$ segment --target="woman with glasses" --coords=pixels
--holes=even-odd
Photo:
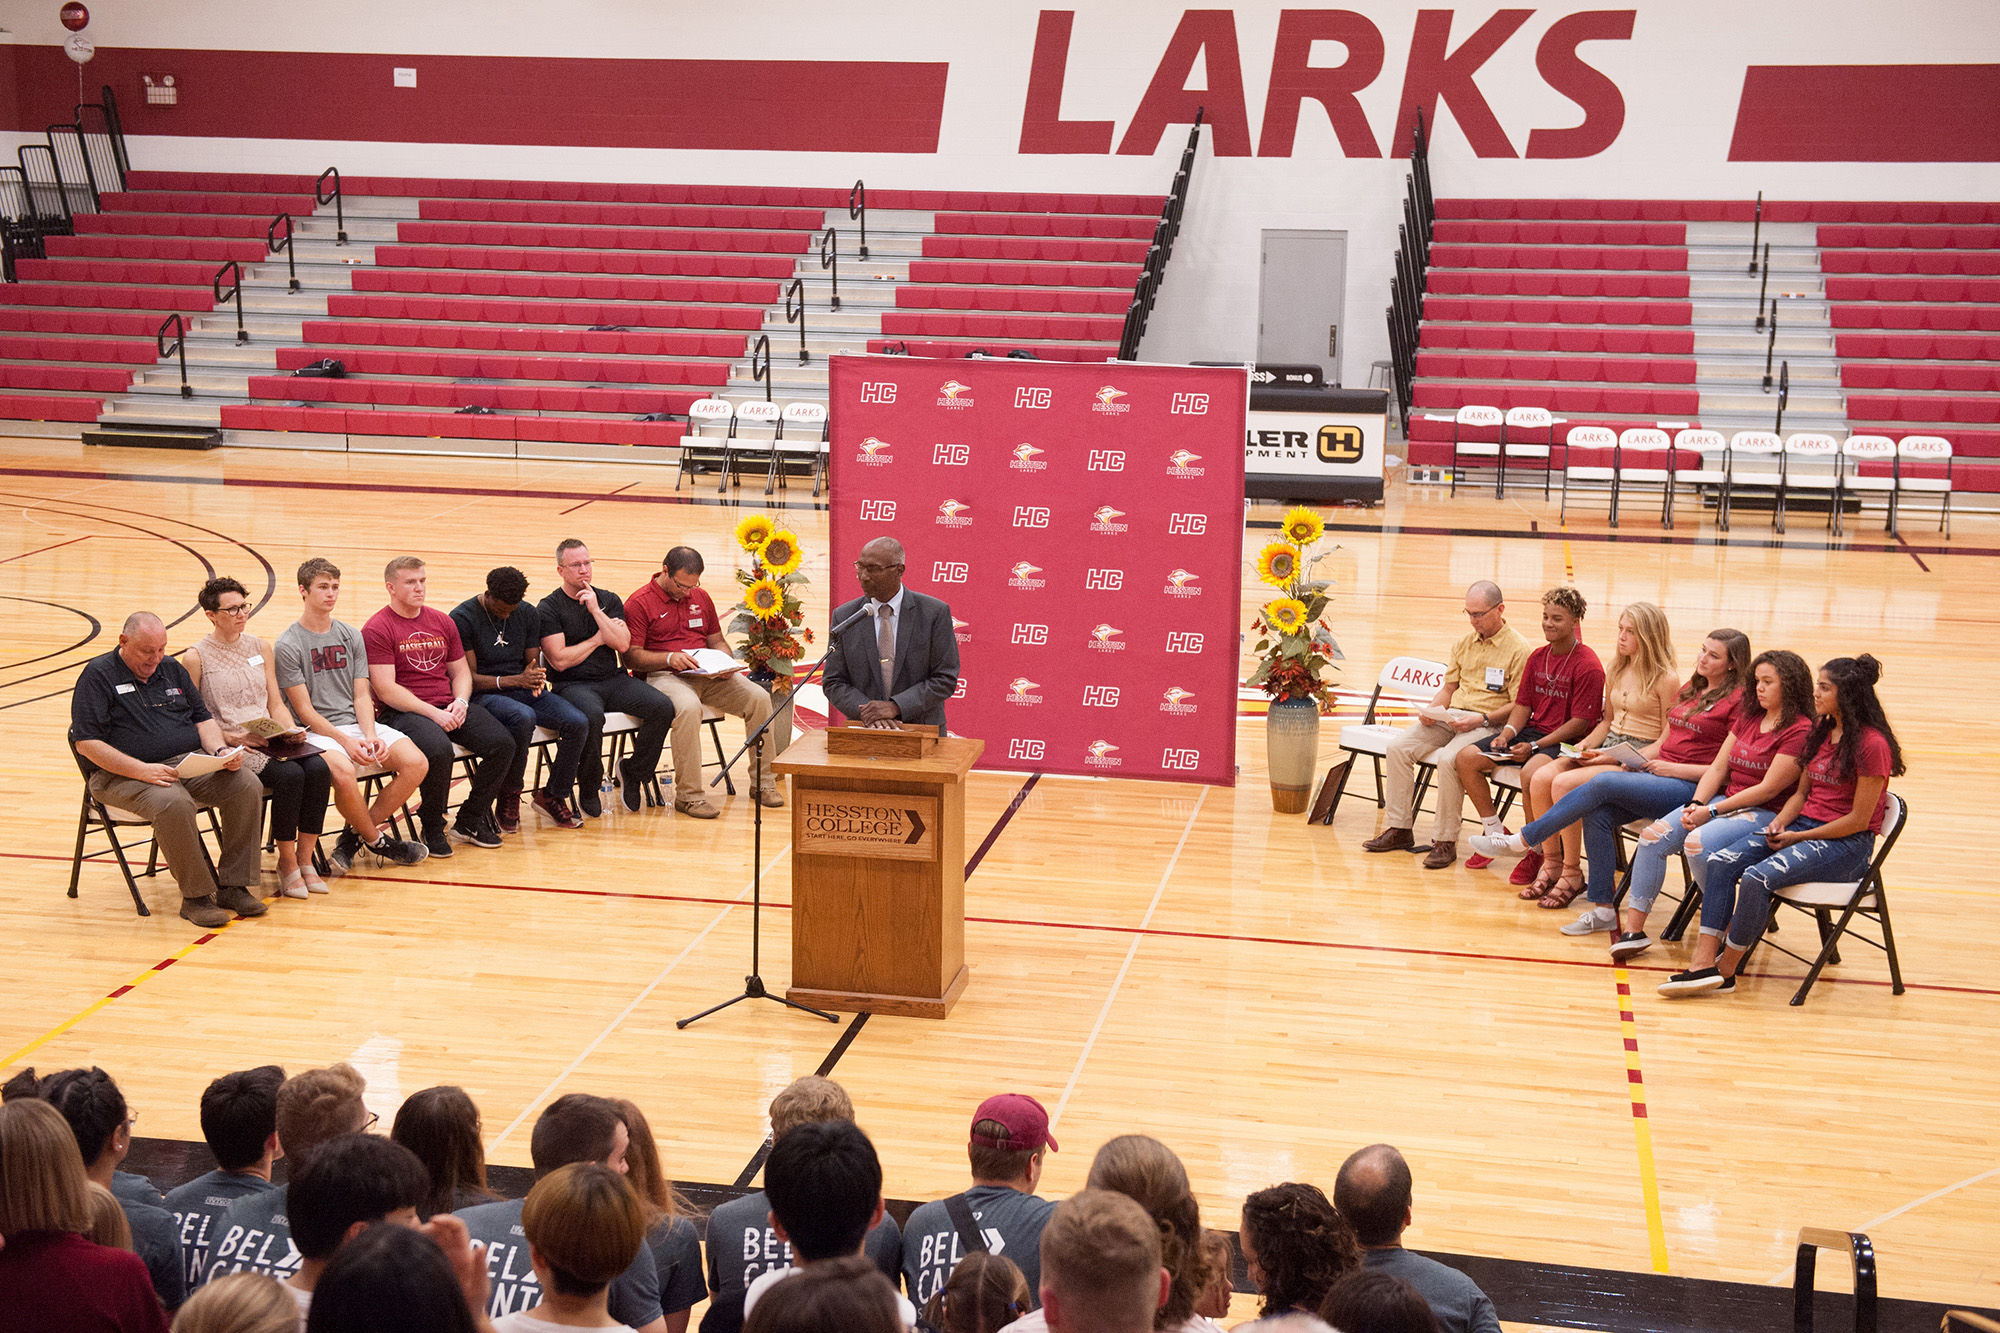
[[[245,745],[243,767],[257,775],[271,795],[271,833],[276,845],[281,894],[295,899],[329,891],[313,867],[332,783],[327,757],[309,750],[301,757],[284,757],[272,752],[272,743],[245,729],[246,724],[265,719],[289,729],[296,725],[277,682],[272,646],[245,632],[252,607],[243,584],[232,578],[212,578],[198,593],[198,603],[214,628],[183,654],[183,662],[229,745]]]

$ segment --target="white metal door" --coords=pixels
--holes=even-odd
[[[1347,232],[1279,229],[1263,231],[1257,359],[1260,363],[1319,364],[1328,385],[1339,384],[1344,340],[1340,327],[1344,321]]]

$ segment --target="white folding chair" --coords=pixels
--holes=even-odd
[[[1777,526],[1777,503],[1782,494],[1784,475],[1782,454],[1783,442],[1775,433],[1764,431],[1738,431],[1730,439],[1728,471],[1724,493],[1724,525],[1727,525],[1738,487],[1771,487],[1773,492],[1773,527]]]
[[[1541,459],[1544,476],[1544,499],[1550,492],[1555,419],[1549,410],[1539,407],[1511,407],[1506,413],[1500,438],[1499,479],[1497,495],[1503,496],[1509,459]],[[1527,432],[1542,431],[1543,443],[1515,442],[1516,431]]]
[[[1727,482],[1728,441],[1720,432],[1708,429],[1690,428],[1678,431],[1674,437],[1674,484],[1670,493],[1667,526],[1673,527],[1673,506],[1679,490],[1683,486],[1693,487],[1698,499],[1702,487],[1712,487],[1716,489],[1719,526],[1726,531],[1726,523],[1722,512],[1721,493]],[[1679,466],[1679,454],[1692,453],[1699,455],[1701,462],[1697,467],[1684,469]]]
[[[1841,445],[1841,457],[1844,469],[1851,466],[1843,475],[1843,490],[1862,495],[1872,492],[1883,496],[1888,510],[1884,531],[1893,532],[1895,524],[1895,468],[1897,452],[1895,442],[1883,435],[1849,435]],[[1863,465],[1885,465],[1886,471],[1874,474],[1863,473]],[[1844,524],[1844,513],[1837,506],[1835,529],[1838,533]]]
[[[819,496],[827,460],[828,413],[825,405],[817,402],[796,401],[786,405],[781,414],[774,445],[772,481],[767,484],[767,494],[771,493],[773,484],[785,476],[785,458],[803,458],[809,463],[814,481],[814,496]],[[796,429],[796,435],[788,441],[786,434],[788,428]]]
[[[1658,486],[1661,494],[1661,518],[1663,525],[1669,525],[1673,478],[1671,463],[1671,441],[1666,432],[1657,428],[1634,427],[1623,430],[1618,437],[1618,448],[1615,460],[1616,477],[1608,522],[1615,529],[1619,523],[1620,500],[1626,486]]]
[[[1504,415],[1498,407],[1483,405],[1466,405],[1457,409],[1452,418],[1453,423],[1451,496],[1455,496],[1461,471],[1469,465],[1462,460],[1494,460],[1497,466],[1500,456],[1500,444],[1467,441],[1462,438],[1467,430],[1501,429],[1504,425]],[[1496,495],[1500,492],[1496,482]]]
[[[1938,495],[1941,501],[1939,530],[1949,539],[1949,520],[1953,482],[1953,446],[1942,437],[1926,435],[1904,436],[1898,444],[1898,462],[1895,495],[1899,502],[1902,496],[1914,494]],[[1944,467],[1943,477],[1905,475],[1905,465],[1910,463]]]
[[[727,457],[723,470],[723,489],[728,489],[733,474],[739,474],[746,465],[754,465],[760,454],[767,474],[774,463],[775,439],[779,426],[780,410],[775,403],[763,400],[750,400],[736,404],[734,427],[731,432]]]
[[[1825,494],[1829,501],[1828,530],[1834,527],[1834,514],[1841,502],[1841,469],[1839,443],[1832,435],[1818,432],[1800,432],[1789,436],[1784,440],[1783,473],[1776,513],[1776,530],[1782,534],[1786,529],[1786,513],[1791,495],[1796,492]]]
[[[1406,724],[1376,722],[1377,712],[1386,695],[1390,703],[1427,704],[1442,685],[1448,668],[1443,663],[1408,656],[1391,659],[1382,669],[1361,722],[1341,727],[1340,749],[1350,757],[1342,767],[1332,801],[1321,818],[1329,825],[1347,784],[1354,756],[1368,756],[1374,763],[1377,807],[1387,805],[1382,764],[1390,743]],[[1422,782],[1428,784],[1429,766],[1421,766],[1419,775]],[[1421,805],[1424,788],[1419,787],[1415,801]]]
[[[676,476],[676,491],[680,489],[681,480],[704,466],[723,467],[725,484],[727,475],[728,439],[734,432],[735,405],[727,400],[709,397],[691,403],[688,410],[689,430],[682,443],[679,469]]]
[[[1611,505],[1614,513],[1617,501],[1617,463],[1618,435],[1608,428],[1593,426],[1575,426],[1568,431],[1565,438],[1565,455],[1563,464],[1564,494],[1559,515],[1559,521],[1566,517],[1567,503],[1573,481],[1604,482],[1611,487]],[[1610,467],[1595,464],[1579,465],[1574,462],[1575,452],[1580,449],[1611,451],[1612,461]]]
[[[1789,1003],[1800,1006],[1827,963],[1840,963],[1838,945],[1843,938],[1861,940],[1886,953],[1893,994],[1901,995],[1905,988],[1896,951],[1883,878],[1884,865],[1907,822],[1907,806],[1903,798],[1891,791],[1886,797],[1883,828],[1869,865],[1860,879],[1851,883],[1813,882],[1784,886],[1772,892],[1772,909],[1782,905],[1814,916],[1821,947],[1815,959],[1793,952],[1760,933],[1759,942],[1810,965],[1802,984]],[[1878,940],[1849,929],[1856,915],[1877,922],[1882,938]]]

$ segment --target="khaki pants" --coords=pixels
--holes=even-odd
[[[670,672],[649,674],[646,682],[669,697],[676,708],[669,735],[674,777],[674,801],[685,801],[706,797],[702,752],[703,705],[745,720],[745,737],[770,718],[774,709],[770,694],[742,673],[721,677],[689,677]],[[767,763],[763,770],[752,774],[752,786],[767,790],[776,790]],[[776,738],[773,733],[765,733],[765,755],[772,756]]]
[[[1434,764],[1435,817],[1432,842],[1457,842],[1465,793],[1454,763],[1458,752],[1497,733],[1498,729],[1486,725],[1461,734],[1448,727],[1419,720],[1404,730],[1388,746],[1385,762],[1385,791],[1388,827],[1413,828],[1415,812],[1415,768],[1419,761]]]
[[[89,778],[89,791],[103,803],[149,818],[157,843],[184,898],[202,898],[215,894],[217,877],[223,886],[244,888],[259,897],[264,789],[260,779],[245,769],[217,771],[163,786],[98,770]],[[209,805],[218,810],[221,828],[221,856],[212,878],[201,843],[198,812]]]

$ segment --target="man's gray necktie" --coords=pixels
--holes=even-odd
[[[893,623],[893,607],[887,603],[878,604],[878,626],[877,639],[884,699],[892,698],[895,648],[895,633]]]

